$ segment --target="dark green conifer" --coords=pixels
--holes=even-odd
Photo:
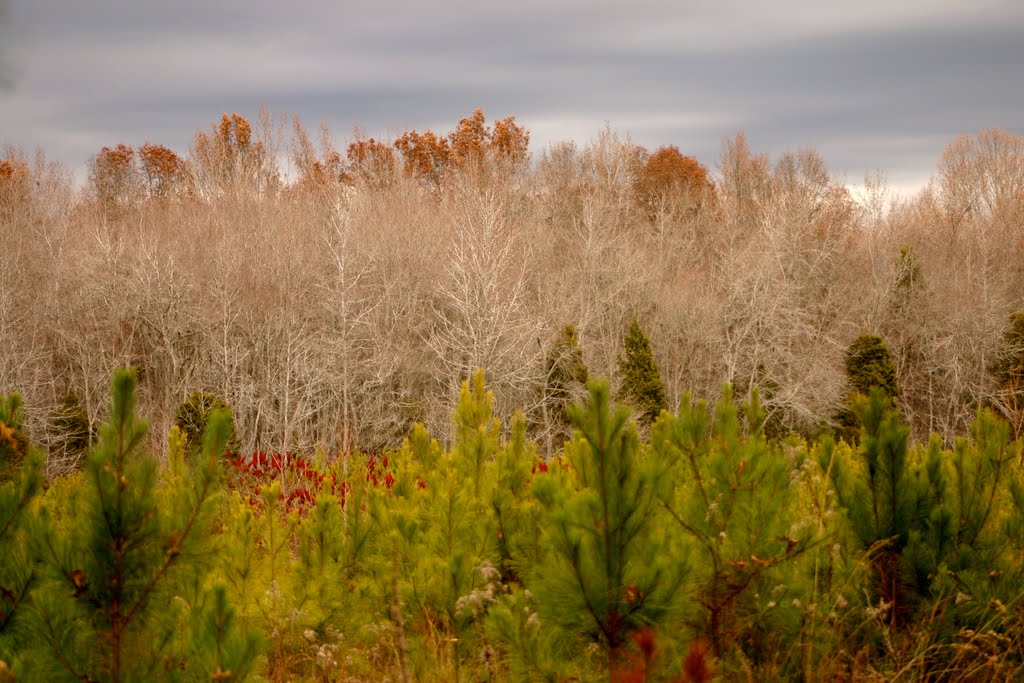
[[[541,404],[544,415],[544,427],[549,436],[548,441],[548,453],[554,450],[555,437],[569,437],[569,421],[566,410],[573,400],[584,391],[588,378],[588,371],[579,342],[578,332],[573,324],[566,324],[560,331],[545,360],[545,382]]]
[[[218,396],[209,392],[193,391],[179,407],[175,417],[175,424],[180,430],[185,439],[186,452],[193,456],[201,447],[203,435],[210,417],[214,410],[226,410],[229,406]],[[233,420],[229,424],[229,430],[226,447],[232,451],[238,451],[238,445]]]
[[[928,489],[926,480],[915,470],[908,456],[909,428],[904,425],[885,390],[878,386],[872,386],[869,397],[859,396],[855,399],[854,410],[862,425],[859,449],[855,452],[861,467],[851,468],[839,458],[831,462],[831,472],[839,505],[845,509],[858,544],[869,555],[873,572],[873,603],[887,605],[889,619],[894,626],[904,627],[920,594],[915,584],[914,568],[905,552],[908,546],[928,533]],[[822,463],[823,468],[828,468],[829,463]]]
[[[846,354],[846,367],[848,379],[851,389],[865,396],[869,395],[872,387],[879,387],[888,398],[896,398],[899,393],[897,384],[896,371],[887,347],[882,339],[875,335],[861,335],[852,342]]]
[[[667,408],[667,401],[661,377],[655,362],[649,340],[638,322],[633,321],[624,340],[624,354],[618,358],[618,367],[620,378],[620,386],[616,399],[632,407],[639,423],[644,428],[654,422],[662,411]]]
[[[92,442],[91,425],[87,414],[77,394],[69,393],[62,400],[60,405],[50,414],[48,424],[50,457],[68,463],[68,469],[78,466]]]
[[[854,403],[861,397],[867,397],[873,388],[878,388],[886,398],[893,399],[899,395],[895,368],[888,349],[880,336],[864,334],[858,337],[851,343],[847,351],[845,362],[849,390],[842,409],[836,417],[839,436],[852,443],[859,433],[859,422],[854,412]]]

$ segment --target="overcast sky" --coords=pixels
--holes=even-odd
[[[399,0],[174,0],[0,0],[0,142],[30,150],[41,146],[49,157],[79,168],[104,144],[158,142],[185,153],[197,128],[207,129],[223,112],[236,111],[254,119],[261,104],[276,114],[298,114],[310,129],[326,121],[342,146],[356,125],[378,138],[410,128],[445,131],[478,106],[492,118],[514,115],[531,130],[534,154],[555,140],[592,140],[606,123],[649,148],[671,143],[712,167],[718,162],[722,140],[742,128],[754,150],[773,154],[808,146],[819,150],[832,170],[856,185],[867,171],[882,170],[896,188],[914,188],[928,180],[944,147],[958,135],[994,126],[1024,134],[1024,0],[852,0],[690,1],[521,0],[514,2]]]

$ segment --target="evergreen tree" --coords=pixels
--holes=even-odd
[[[86,412],[77,394],[71,393],[63,398],[59,407],[50,414],[47,427],[50,435],[49,444],[51,458],[61,462],[65,471],[78,467],[92,442],[91,426]]]
[[[578,332],[573,324],[565,324],[561,330],[545,360],[545,393],[546,397],[562,406],[564,410],[574,397],[574,389],[578,386],[585,385],[588,379],[588,371],[579,342]]]
[[[609,387],[605,381],[592,381],[588,406],[570,407],[570,416],[577,431],[566,451],[567,469],[556,467],[532,483],[532,490],[543,510],[542,524],[546,554],[531,576],[530,589],[537,594],[542,624],[550,624],[569,636],[568,646],[576,650],[581,639],[600,645],[608,656],[612,670],[632,632],[663,617],[675,601],[684,572],[681,560],[665,551],[671,542],[659,517],[658,489],[665,481],[666,464],[652,451],[644,452],[626,408],[611,406]]]
[[[27,538],[33,519],[31,504],[40,489],[42,481],[43,458],[41,453],[29,447],[20,428],[20,396],[14,394],[0,398],[0,469],[5,469],[10,459],[25,459],[17,468],[12,467],[7,481],[0,480],[0,680],[4,680],[4,668],[18,670],[17,656],[27,645],[27,635],[23,627],[26,601],[36,573]]]
[[[895,369],[888,349],[882,339],[875,335],[861,335],[851,342],[846,354],[845,363],[849,390],[842,409],[836,417],[839,435],[852,444],[859,432],[859,423],[853,408],[858,397],[867,397],[876,386],[888,399],[895,399],[899,394]]]
[[[208,515],[220,476],[219,465],[229,431],[229,415],[222,410],[211,414],[201,458],[178,489],[158,503],[156,460],[143,451],[148,426],[135,415],[136,374],[131,370],[118,370],[113,377],[109,421],[101,427],[98,442],[88,455],[84,479],[73,507],[76,516],[48,526],[40,541],[47,577],[33,594],[38,634],[24,669],[49,680],[84,680],[99,681],[154,680],[166,667],[188,669],[193,659],[183,655],[177,643],[183,637],[178,619],[193,627],[188,610],[195,606],[199,615],[205,595],[200,583],[189,592],[175,582],[181,569],[199,564],[207,552]],[[224,628],[192,633],[200,641],[193,646],[210,655],[194,661],[213,662],[215,680],[237,680],[245,657],[255,654],[255,641],[249,636],[230,637],[224,605],[213,605],[214,617]]]
[[[502,581],[506,584],[519,582],[522,575],[538,558],[538,509],[535,501],[529,494],[531,476],[536,474],[539,466],[535,445],[526,439],[526,422],[518,411],[513,417],[510,427],[510,437],[499,451],[496,466],[496,482],[491,494],[490,507],[497,530],[498,548]]]
[[[588,377],[588,370],[583,357],[576,328],[571,324],[565,324],[545,358],[545,382],[541,404],[542,408],[545,413],[545,428],[548,434],[548,453],[552,453],[554,437],[565,437],[569,435],[570,425],[566,410],[579,393],[585,390]]]
[[[650,342],[639,323],[633,321],[624,340],[624,354],[618,358],[620,385],[617,399],[633,408],[639,424],[644,428],[654,422],[662,411],[667,408],[667,401],[659,371],[655,364]]]
[[[390,489],[374,492],[379,497],[387,497],[378,508],[382,533],[377,536],[376,572],[394,634],[401,675],[421,679],[436,671],[438,658],[445,657],[451,668],[445,674],[457,680],[464,668],[473,666],[481,647],[482,618],[493,599],[501,563],[492,506],[498,454],[501,449],[501,423],[493,414],[493,394],[486,389],[483,370],[478,370],[470,382],[464,381],[454,416],[456,440],[447,453],[419,424],[396,456],[396,475]],[[425,643],[409,642],[408,624],[426,620],[436,637]],[[423,651],[422,644],[443,648],[442,652]]]
[[[227,411],[228,406],[219,396],[207,392],[193,391],[179,407],[176,414],[174,423],[185,439],[186,451],[190,456],[198,453],[202,446],[204,434],[210,418],[214,411]],[[239,449],[233,421],[228,410],[229,419],[228,433],[225,448],[236,453]]]
[[[880,337],[873,335],[861,335],[852,342],[846,353],[846,367],[848,380],[852,390],[865,396],[869,395],[872,387],[879,387],[888,398],[896,398],[899,393],[897,385],[896,371],[885,343]]]
[[[713,652],[720,656],[737,644],[753,659],[774,650],[787,630],[799,631],[802,617],[780,593],[778,577],[787,564],[802,555],[812,541],[809,527],[798,533],[794,529],[794,491],[792,471],[797,464],[788,460],[777,442],[769,442],[762,433],[765,417],[755,389],[742,421],[728,386],[711,419],[705,403],[694,403],[684,394],[678,414],[663,413],[652,430],[652,448],[671,464],[674,480],[661,502],[674,522],[673,527],[694,542],[697,601],[702,607],[698,631],[708,635]],[[759,597],[771,594],[775,604],[770,610],[758,606]],[[782,588],[796,594],[798,588],[789,581]]]
[[[929,498],[928,483],[908,458],[909,428],[901,424],[898,412],[883,388],[873,386],[869,397],[856,399],[854,409],[863,426],[855,465],[836,458],[832,463],[821,463],[825,469],[830,465],[838,503],[845,510],[852,530],[860,548],[869,553],[873,575],[872,595],[889,609],[889,620],[895,626],[904,626],[921,594],[911,561],[913,553],[904,553],[909,545],[928,534],[929,507],[935,502]],[[937,468],[933,473],[934,489],[942,491]]]

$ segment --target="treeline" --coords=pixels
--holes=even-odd
[[[607,381],[590,380],[586,398],[567,409],[574,433],[554,459],[540,456],[521,412],[502,422],[481,372],[462,384],[447,449],[418,424],[400,447],[372,455],[232,452],[232,413],[222,406],[193,403],[167,435],[164,459],[147,450],[147,423],[137,415],[135,371],[116,371],[109,408],[83,469],[41,487],[45,454],[29,444],[17,395],[0,400],[0,675],[5,681],[264,680],[281,681],[522,681],[703,682],[713,680],[1019,680],[1024,673],[1024,452],[1006,422],[986,408],[977,412],[965,437],[945,448],[940,437],[916,442],[883,386],[868,378],[890,374],[876,340],[865,338],[851,364],[870,388],[849,400],[853,441],[766,436],[768,416],[756,390],[742,402],[727,388],[713,407],[684,395],[676,411],[663,410],[641,433],[626,407],[614,404]],[[634,356],[634,371],[645,366],[642,351]]]
[[[917,438],[936,432],[948,443],[966,432],[979,406],[1004,414],[1019,436],[1022,424],[1020,311],[1024,302],[1024,139],[995,129],[955,140],[941,158],[932,182],[915,197],[894,199],[879,180],[854,198],[811,149],[769,158],[751,151],[742,133],[724,143],[718,169],[710,170],[672,146],[649,151],[606,129],[584,146],[563,142],[530,156],[528,132],[511,117],[489,123],[479,110],[445,133],[410,131],[390,141],[358,138],[339,151],[325,130],[317,140],[296,121],[288,134],[267,116],[255,128],[240,115],[226,115],[181,155],[159,144],[105,146],[94,158],[85,189],[77,192],[66,169],[8,148],[0,168],[0,388],[25,395],[28,432],[49,450],[50,474],[69,469],[104,418],[106,379],[115,366],[138,367],[140,404],[163,434],[190,392],[206,392],[231,405],[244,449],[309,451],[317,444],[344,451],[394,446],[420,420],[447,443],[460,380],[485,367],[500,416],[522,408],[530,435],[550,454],[568,433],[560,414],[567,398],[580,397],[586,372],[610,377],[617,391],[625,338],[635,322],[648,339],[667,405],[673,409],[685,392],[714,402],[727,383],[742,397],[759,388],[770,434],[814,434],[836,427],[848,392],[844,360],[853,340],[865,334],[881,336],[894,359],[898,404]],[[570,383],[551,374],[561,358],[569,364]]]

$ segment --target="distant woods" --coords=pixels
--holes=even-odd
[[[96,152],[85,189],[76,190],[67,168],[8,147],[0,160],[0,392],[21,391],[27,431],[49,447],[54,470],[103,417],[109,373],[118,366],[138,367],[139,406],[156,420],[154,434],[166,433],[186,397],[201,391],[231,406],[242,449],[375,448],[396,443],[419,420],[448,435],[461,381],[484,367],[500,416],[522,409],[533,439],[557,449],[568,435],[565,408],[590,375],[604,375],[647,424],[686,393],[714,402],[728,383],[743,397],[756,387],[772,433],[815,433],[842,426],[852,392],[862,390],[848,372],[854,339],[886,350],[885,381],[916,436],[964,434],[978,407],[995,407],[1020,431],[1022,407],[1020,310],[1024,310],[1024,138],[994,129],[954,140],[942,156],[930,184],[914,197],[896,197],[876,178],[857,197],[807,148],[772,159],[753,150],[742,133],[725,141],[717,168],[707,168],[672,145],[650,151],[607,129],[585,144],[561,143],[530,153],[530,133],[512,117],[489,121],[478,109],[446,132],[408,131],[391,140],[357,137],[339,149],[328,131],[228,114],[197,135],[188,152],[149,142],[136,148],[114,142]],[[60,431],[70,405],[75,434]]]

